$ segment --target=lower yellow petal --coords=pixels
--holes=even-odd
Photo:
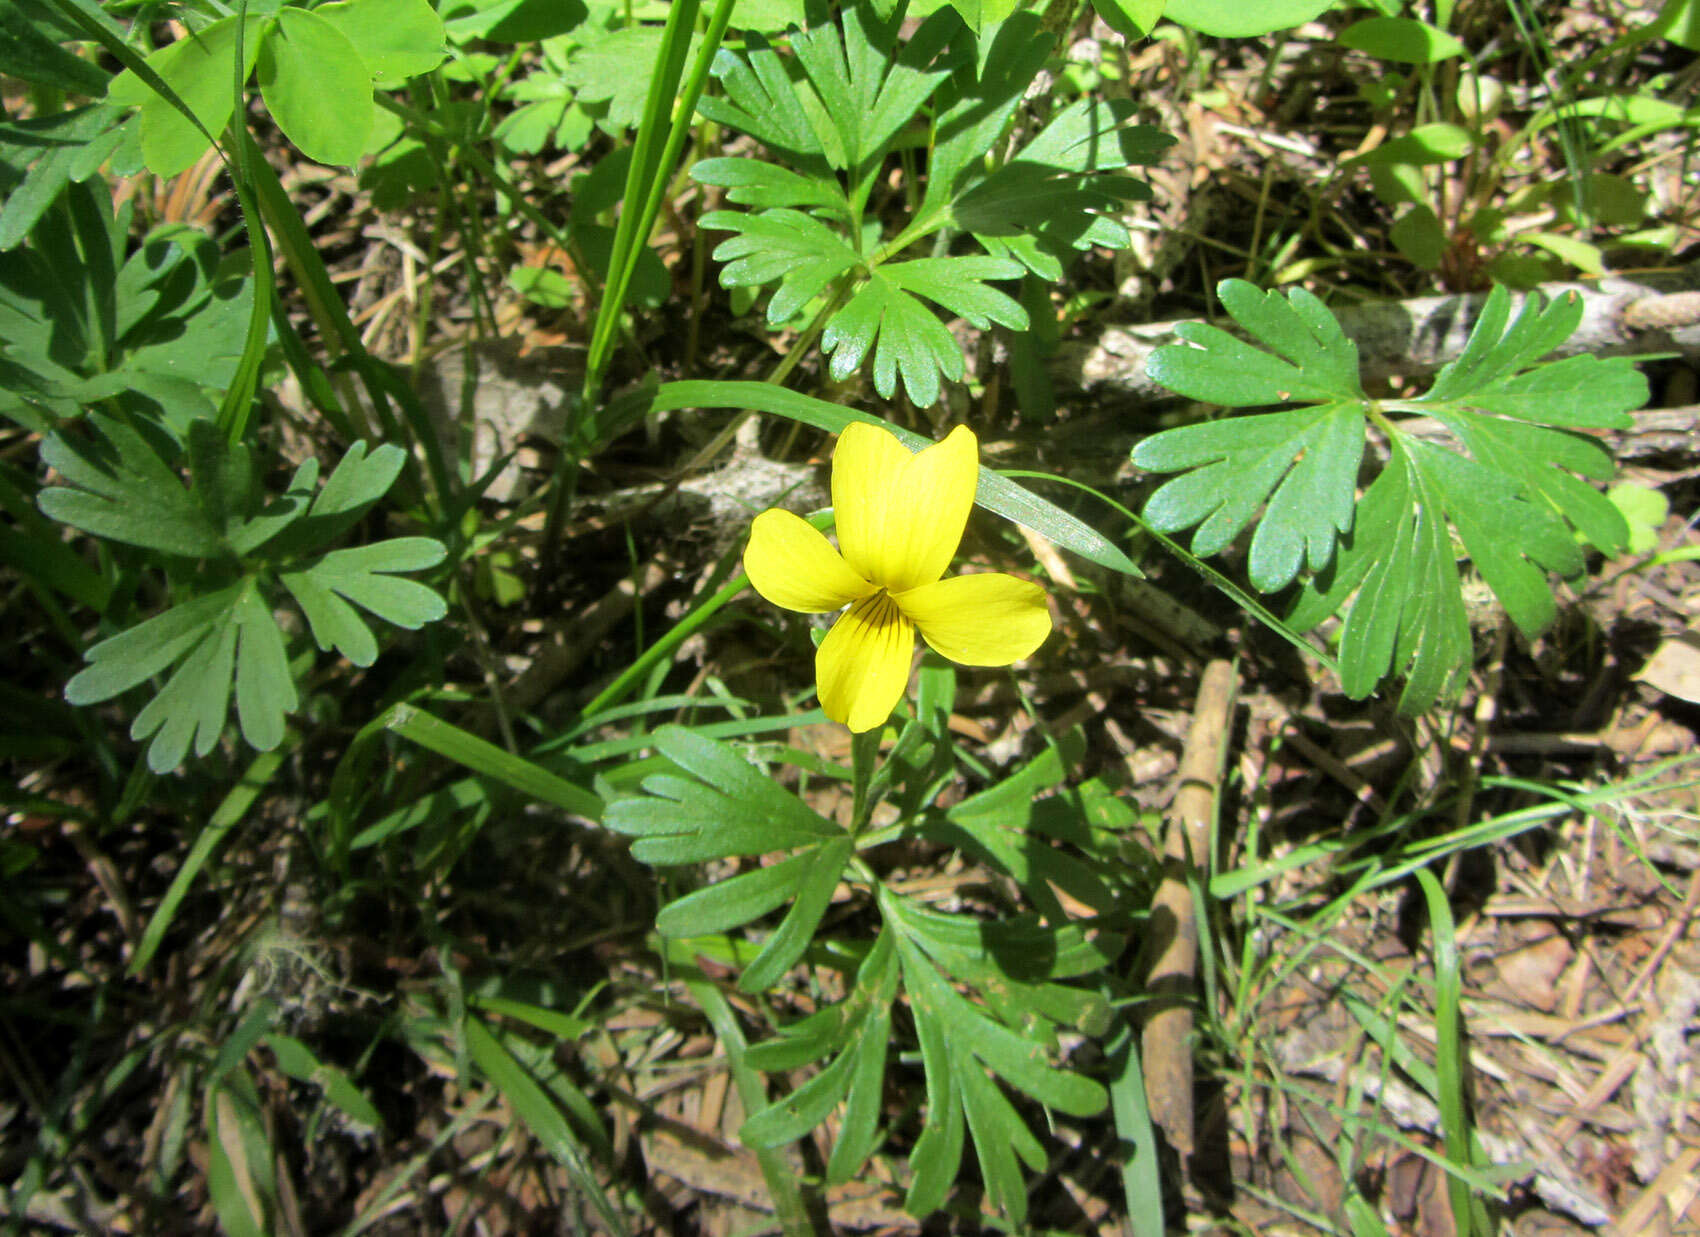
[[[853,571],[823,534],[794,513],[772,508],[758,515],[752,525],[750,540],[743,557],[743,566],[757,592],[768,601],[785,609],[809,613],[831,612],[874,591],[872,586]]]
[[[1044,591],[1037,585],[1000,572],[951,577],[895,594],[893,599],[933,649],[951,660],[965,665],[1003,666],[1032,655],[1052,630]]]
[[[907,684],[913,651],[913,627],[890,597],[884,591],[857,601],[833,626],[817,650],[816,663],[818,691],[822,707],[829,718],[847,725],[854,732],[865,732],[883,724],[901,698]]]

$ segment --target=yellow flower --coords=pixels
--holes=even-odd
[[[781,509],[766,510],[755,519],[743,562],[753,587],[772,604],[803,613],[826,613],[848,605],[817,649],[816,668],[819,698],[826,715],[860,733],[882,725],[903,695],[909,677],[915,629],[939,654],[965,665],[1003,666],[1031,655],[1052,628],[1042,588],[1001,572],[941,578],[958,547],[977,487],[977,440],[969,428],[957,426],[943,441],[913,455],[888,430],[856,421],[842,432],[833,454],[832,489],[839,549],[801,517]]]

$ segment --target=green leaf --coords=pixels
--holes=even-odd
[[[1018,1226],[1026,1219],[1026,1189],[1017,1156],[1036,1172],[1047,1163],[1042,1146],[986,1071],[1057,1110],[1078,1115],[1096,1114],[1108,1104],[1107,1094],[1098,1082],[1051,1066],[1041,1045],[1013,1032],[977,1008],[947,983],[907,928],[898,929],[897,948],[920,1043],[927,1084],[927,1111],[921,1135],[910,1158],[915,1170],[906,1206],[915,1215],[938,1207],[959,1166],[964,1120],[972,1133],[988,1197]],[[882,888],[879,899],[891,925],[902,921],[897,899]]]
[[[840,382],[856,371],[871,349],[873,353],[873,382],[877,393],[892,399],[900,373],[909,398],[919,406],[929,406],[940,398],[939,376],[959,381],[965,373],[961,347],[939,319],[916,298],[922,295],[960,314],[972,311],[979,326],[992,321],[1018,329],[1027,328],[1027,314],[1013,298],[986,285],[983,280],[1020,277],[1021,268],[1012,262],[994,258],[955,257],[888,264],[877,269],[824,328],[821,345],[830,358],[830,374]]]
[[[1458,39],[1433,25],[1411,18],[1380,16],[1359,20],[1341,31],[1335,38],[1342,47],[1363,51],[1382,60],[1410,64],[1431,64],[1463,54],[1466,48]]]
[[[129,425],[97,412],[86,418],[95,436],[86,440],[69,428],[54,431],[42,442],[41,460],[57,471],[67,484],[44,488],[36,500],[44,514],[93,535],[147,548],[167,554],[208,558],[229,554],[221,526],[215,523],[148,442]]]
[[[1134,40],[1148,36],[1162,16],[1165,5],[1164,0],[1092,0],[1092,9],[1102,20],[1125,39]]]
[[[790,209],[772,209],[756,215],[724,211],[709,212],[700,219],[700,227],[711,230],[732,230],[738,234],[718,244],[712,257],[725,264],[719,278],[723,287],[757,286],[778,280],[780,285],[769,303],[768,318],[771,325],[780,326],[800,314],[811,301],[823,295],[831,283],[860,264],[862,258],[831,229],[812,216]]]
[[[1263,0],[1256,4],[1247,4],[1239,0],[1168,0],[1163,11],[1164,18],[1203,34],[1227,38],[1254,37],[1304,24],[1333,6],[1333,0]]]
[[[1609,554],[1621,551],[1629,534],[1620,512],[1584,478],[1609,480],[1613,461],[1598,443],[1569,429],[1620,427],[1647,395],[1646,381],[1627,360],[1583,356],[1537,364],[1575,330],[1581,311],[1578,298],[1526,302],[1514,322],[1506,290],[1496,287],[1484,303],[1463,353],[1439,373],[1427,395],[1396,401],[1369,401],[1357,386],[1356,353],[1321,304],[1299,291],[1283,301],[1229,280],[1221,289],[1225,306],[1260,347],[1208,326],[1186,328],[1186,344],[1160,348],[1147,369],[1155,379],[1192,398],[1242,407],[1309,399],[1311,406],[1188,426],[1154,435],[1136,446],[1133,460],[1142,467],[1185,474],[1162,485],[1148,501],[1146,516],[1158,530],[1198,526],[1193,549],[1201,555],[1220,552],[1255,519],[1248,573],[1256,587],[1272,592],[1306,573],[1288,623],[1303,631],[1347,606],[1339,656],[1343,687],[1353,698],[1365,696],[1390,672],[1409,676],[1400,708],[1420,711],[1446,695],[1470,660],[1472,634],[1462,601],[1453,534],[1518,628],[1532,638],[1556,613],[1546,575],[1574,576],[1585,566],[1576,533]],[[1391,453],[1361,498],[1355,496],[1371,416]],[[1463,449],[1457,451],[1412,434],[1398,414],[1429,414],[1446,426]]]
[[[331,542],[345,534],[387,493],[405,465],[407,455],[394,444],[383,444],[369,451],[363,439],[351,445],[311,502],[305,517],[288,530],[287,534],[269,547],[273,555],[301,554]],[[316,476],[316,465],[313,475],[303,479],[299,474],[290,492],[310,488]]]
[[[790,207],[816,207],[830,210],[842,217],[848,212],[842,191],[836,184],[801,175],[786,168],[749,158],[714,158],[700,161],[692,167],[690,175],[699,183],[726,187],[726,200],[742,205],[763,208]]]
[[[831,1053],[838,1054],[828,1066],[790,1094],[751,1116],[740,1130],[740,1138],[752,1146],[771,1148],[802,1138],[822,1122],[841,1101],[847,1104],[827,1170],[829,1184],[854,1179],[876,1146],[892,1012],[899,977],[895,959],[895,934],[888,926],[880,934],[858,969],[854,987],[844,1000],[800,1021],[780,1028],[779,1037],[749,1050],[748,1062],[763,1070],[792,1069]]]
[[[235,102],[234,83],[238,74],[245,82],[253,69],[263,32],[270,19],[250,15],[243,30],[244,63],[239,75],[234,67],[238,18],[225,17],[148,56],[145,63],[178,95],[208,133],[219,136],[232,116]],[[141,107],[141,151],[149,170],[161,177],[171,177],[185,170],[208,149],[208,138],[163,97],[156,94],[128,69],[113,78],[106,95],[110,101]]]
[[[552,1068],[548,1055],[540,1055],[534,1062],[524,1063],[517,1057],[528,1045],[517,1036],[496,1034],[478,1016],[468,1015],[459,1023],[469,1058],[505,1099],[524,1126],[554,1158],[566,1168],[577,1190],[590,1199],[607,1231],[618,1235],[626,1231],[600,1183],[590,1148],[566,1118],[550,1092],[561,1095],[561,1087],[546,1088],[539,1079],[539,1071]]]
[[[62,45],[62,21],[51,10],[30,0],[8,0],[0,9],[0,63],[5,64],[7,76],[71,94],[98,97],[106,87],[107,75],[99,66],[76,55],[74,51]]]
[[[749,765],[729,747],[680,727],[666,726],[656,731],[656,742],[663,755],[687,775],[659,774],[644,778],[642,796],[619,800],[609,806],[605,821],[610,828],[638,839],[631,848],[634,859],[657,866],[686,864],[735,855],[756,855],[813,844],[843,836],[843,831]]]
[[[594,821],[601,818],[604,806],[599,796],[524,757],[511,752],[412,705],[393,705],[380,720],[382,728],[393,732],[487,778],[493,779],[530,797]]]
[[[246,1070],[238,1066],[207,1085],[202,1102],[208,1163],[206,1175],[208,1193],[223,1232],[232,1237],[260,1237],[275,1230],[281,1208],[277,1194],[275,1170],[277,1152],[268,1138],[262,1102]]]
[[[204,640],[208,632],[232,609],[242,585],[238,584],[174,607],[90,648],[87,654],[88,667],[70,680],[65,689],[66,700],[73,705],[94,704],[118,695],[164,669]]]
[[[14,169],[28,168],[21,181],[12,183],[0,208],[0,251],[17,246],[58,198],[68,182],[87,178],[83,165],[92,152],[100,163],[118,142],[119,108],[101,102],[45,116],[22,119],[0,126],[0,159]],[[71,55],[71,62],[93,72],[100,72],[86,61]],[[0,63],[14,64],[0,46]],[[101,86],[87,93],[100,94]],[[0,8],[0,14],[16,11]]]
[[[1670,502],[1660,490],[1628,482],[1611,487],[1606,496],[1625,523],[1628,535],[1626,547],[1631,554],[1642,555],[1649,554],[1658,548],[1662,528],[1670,512]]]
[[[392,86],[436,68],[447,56],[446,35],[443,21],[425,0],[338,0],[313,11],[342,34],[356,50],[379,87]]]
[[[1434,270],[1440,267],[1446,253],[1446,239],[1442,224],[1432,207],[1424,201],[1412,205],[1401,213],[1390,230],[1389,237],[1396,249],[1416,266],[1424,270]]]
[[[604,34],[590,35],[588,30],[581,32],[586,41],[574,51],[562,79],[579,101],[608,105],[604,127],[617,133],[636,126],[642,117],[649,86],[660,55],[664,30],[657,26],[634,25]]]
[[[746,36],[746,52],[742,56],[723,48],[714,59],[713,72],[724,92],[724,98],[705,94],[698,102],[698,112],[705,118],[748,134],[779,155],[798,173],[835,184],[821,141],[794,88],[784,61],[764,37],[753,33]]]
[[[285,716],[299,705],[298,697],[290,675],[288,660],[281,633],[269,607],[264,604],[255,588],[243,592],[232,614],[240,638],[236,672],[236,696],[239,720],[244,738],[254,749],[265,752],[276,747],[283,737]]]
[[[338,593],[396,626],[411,630],[443,617],[447,611],[446,603],[433,590],[412,580],[395,579],[392,573],[420,570],[439,564],[447,554],[443,544],[430,538],[407,537],[329,552],[308,572]]]
[[[342,1068],[321,1061],[305,1043],[289,1036],[273,1032],[262,1041],[272,1052],[281,1071],[293,1079],[319,1089],[327,1101],[341,1113],[359,1133],[376,1134],[384,1129],[381,1114]]]
[[[824,23],[792,36],[791,45],[823,107],[822,120],[833,127],[835,141],[826,149],[836,167],[858,169],[881,160],[898,134],[954,68],[954,58],[944,54],[958,21],[943,10],[930,15],[912,34],[899,39],[900,11],[883,20],[876,19],[865,4],[850,4],[840,11],[841,28]]]
[[[262,38],[258,63],[258,77],[261,94],[281,130],[303,154],[318,162],[335,166],[353,166],[365,151],[373,122],[372,77],[358,49],[338,27],[315,12],[293,6],[282,8]]]
[[[1190,426],[1145,440],[1134,452],[1135,464],[1156,471],[1192,470],[1162,486],[1148,501],[1143,515],[1162,532],[1198,526],[1190,548],[1201,557],[1221,553],[1262,510],[1251,546],[1250,578],[1261,591],[1272,592],[1291,582],[1303,566],[1319,572],[1332,560],[1336,539],[1351,527],[1355,481],[1363,453],[1365,420],[1361,404],[1331,403],[1304,410]]]
[[[1344,168],[1380,163],[1427,165],[1449,162],[1467,154],[1475,144],[1475,136],[1467,128],[1447,123],[1437,122],[1417,126],[1410,133],[1388,140],[1369,152],[1343,160],[1340,166]]]
[[[1059,280],[1068,253],[1095,245],[1124,249],[1129,242],[1126,228],[1114,217],[1129,202],[1150,197],[1148,185],[1120,174],[1129,166],[1155,163],[1174,139],[1154,129],[1131,123],[1138,108],[1129,100],[1081,101],[1062,109],[1046,127],[1004,165],[978,179],[969,178],[950,203],[951,218],[996,254],[1011,237],[1031,242],[1008,251],[1044,279]]]
[[[933,129],[935,136],[929,165],[925,207],[944,202],[961,191],[976,170],[984,175],[983,160],[1007,129],[1021,99],[1041,69],[1055,42],[1055,36],[1043,30],[1037,15],[1020,12],[979,37],[974,68],[962,67],[940,93],[935,105],[939,110]]]

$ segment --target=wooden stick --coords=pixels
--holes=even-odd
[[[1204,668],[1166,826],[1164,876],[1154,899],[1147,943],[1146,985],[1151,998],[1142,1035],[1143,1067],[1152,1119],[1185,1163],[1195,1149],[1192,1079],[1193,994],[1199,946],[1192,889],[1188,879],[1206,880],[1213,862],[1209,850],[1218,791],[1237,690],[1236,672],[1229,661],[1215,660]]]

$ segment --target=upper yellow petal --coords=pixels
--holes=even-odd
[[[929,583],[893,596],[897,605],[915,625],[930,646],[945,657],[964,665],[1003,666],[1032,655],[1048,636],[1052,624],[1043,590],[1038,585],[999,572],[954,577]]]
[[[770,509],[755,517],[743,559],[744,568],[757,592],[774,604],[787,609],[810,613],[831,612],[874,591],[873,586],[851,569],[825,536],[800,517],[782,509]]]
[[[832,488],[839,541],[848,564],[867,579],[896,593],[939,579],[957,550],[977,487],[977,439],[966,426],[958,426],[943,441],[912,455],[888,430],[857,421],[845,428],[834,451]]]
[[[914,645],[912,625],[887,594],[877,593],[854,603],[837,621],[817,649],[816,663],[818,692],[825,715],[859,733],[882,726],[902,696],[908,680]]]

